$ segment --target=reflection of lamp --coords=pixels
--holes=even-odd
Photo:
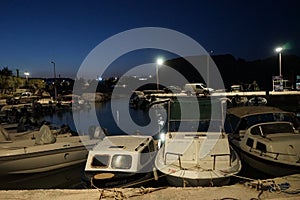
[[[162,58],[158,58],[156,62],[156,78],[157,86],[157,90],[159,90],[159,78],[158,71],[158,67],[162,65],[163,63],[164,62]]]
[[[57,95],[56,80],[56,73],[55,62],[51,61],[52,65],[53,63],[54,77],[54,98],[56,101]]]
[[[279,53],[279,76],[282,76],[281,69],[281,51],[284,49],[282,47],[278,47],[274,50]]]

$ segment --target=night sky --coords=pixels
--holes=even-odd
[[[7,67],[14,72],[18,68],[21,74],[28,70],[32,77],[52,77],[53,71],[51,61],[55,61],[58,74],[63,77],[74,77],[80,65],[91,50],[107,38],[126,30],[141,27],[160,27],[172,29],[187,35],[194,39],[208,51],[213,51],[213,55],[231,54],[237,58],[249,60],[263,59],[275,55],[274,48],[279,45],[286,45],[283,53],[296,55],[300,56],[300,1],[296,0],[270,0],[211,0],[203,1],[197,0],[193,1],[173,0],[146,1],[140,0],[109,0],[105,1],[95,0],[68,1],[64,0],[0,0],[0,68]],[[143,62],[148,62],[154,59],[153,53],[143,53],[144,58]],[[120,69],[127,65],[116,61]]]

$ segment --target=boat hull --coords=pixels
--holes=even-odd
[[[85,172],[83,176],[83,180],[85,184],[86,188],[102,188],[123,187],[138,187],[147,185],[150,181],[150,180],[153,176],[153,172],[143,173],[98,173],[92,172],[94,173]],[[112,176],[111,178],[106,178],[98,179],[94,177],[97,176],[102,176],[100,175],[107,176],[105,175]]]
[[[56,150],[25,154],[13,156],[5,157],[0,157],[0,175],[7,174],[20,174],[35,173],[44,172],[57,169],[74,165],[85,162],[87,157],[88,152],[85,146],[80,146],[72,148],[64,149],[60,149]]]
[[[210,186],[222,186],[227,185],[229,184],[231,180],[231,175],[236,174],[241,170],[241,166],[240,162],[231,168],[232,169],[226,169],[231,171],[230,172],[226,172],[221,170],[210,170],[196,169],[196,165],[192,170],[186,169],[180,169],[177,167],[171,165],[167,166],[168,165],[162,165],[162,163],[157,160],[156,166],[159,168],[160,173],[164,174],[168,183],[173,186],[180,187],[187,187]]]
[[[299,163],[296,165],[281,163],[277,161],[276,160],[272,161],[268,159],[264,159],[264,158],[260,156],[256,156],[243,150],[239,149],[238,152],[240,152],[240,156],[242,160],[248,164],[251,167],[265,174],[275,177],[283,176],[300,173],[300,167]]]
[[[166,178],[169,184],[170,184],[176,187],[189,187],[208,186],[219,186],[228,185],[230,182],[230,177],[223,177],[210,179],[201,179],[203,178],[195,179],[180,177],[178,177],[170,175],[169,174]]]
[[[38,173],[45,172],[62,168],[71,166],[85,162],[87,158],[88,152],[97,142],[98,140],[89,139],[89,136],[73,136],[63,135],[56,138],[56,142],[51,144],[37,145],[33,139],[28,140],[12,141],[14,142],[3,143],[0,149],[0,175],[19,174],[25,174]]]

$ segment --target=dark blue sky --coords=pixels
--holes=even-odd
[[[263,59],[275,55],[274,48],[279,45],[287,44],[288,49],[282,53],[300,55],[300,16],[299,12],[300,4],[298,0],[273,1],[265,0],[209,0],[205,1],[163,0],[156,1],[130,0],[116,0],[98,1],[84,0],[80,1],[52,0],[0,0],[0,67],[7,67],[12,70],[20,69],[20,72],[29,71],[32,77],[53,77],[53,71],[51,60],[55,61],[57,73],[64,77],[74,77],[77,70],[89,52],[101,42],[117,33],[133,28],[153,26],[172,29],[183,33],[194,39],[208,51],[212,51],[216,55],[229,53],[238,58],[243,58],[247,60]],[[153,59],[153,54],[149,54],[149,60]]]

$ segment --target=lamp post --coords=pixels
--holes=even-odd
[[[51,61],[52,65],[53,63],[53,68],[54,72],[53,70],[54,74],[54,100],[58,99],[57,98],[57,94],[56,81],[56,71],[55,62]]]
[[[160,67],[163,63],[164,62],[162,58],[158,58],[156,61],[156,76],[157,90],[159,90],[159,76],[158,71],[159,65]]]
[[[28,76],[31,74],[29,72],[25,71],[24,74],[26,78],[26,84],[28,87]]]
[[[282,76],[281,67],[281,51],[284,49],[282,47],[278,47],[274,50],[277,52],[278,52],[279,56],[279,76]]]
[[[25,73],[24,71],[25,78],[26,76],[26,80],[28,83],[28,77],[30,74],[30,73],[26,71]]]
[[[209,53],[208,51],[207,60],[207,83],[206,84],[208,88],[209,86],[209,74],[210,76],[209,71],[210,67],[209,66],[209,62],[210,64],[209,60],[210,56],[213,52],[212,49]]]

